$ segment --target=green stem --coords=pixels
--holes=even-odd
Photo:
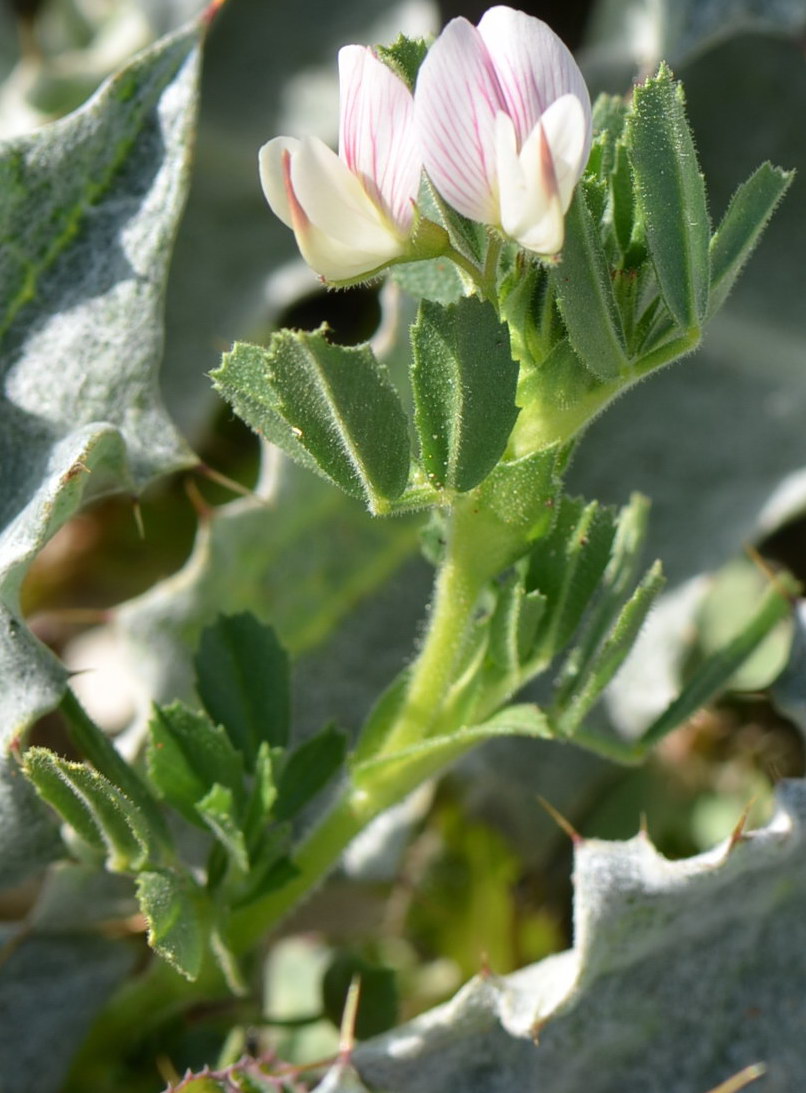
[[[444,252],[444,256],[448,258],[466,274],[479,291],[482,296],[486,298],[486,287],[482,273],[477,266],[460,251],[453,246],[449,246]]]
[[[498,302],[498,286],[497,281],[498,265],[503,243],[502,238],[496,234],[490,234],[486,258],[482,276],[483,291],[488,300],[495,305],[500,314],[500,306]]]
[[[448,557],[437,578],[430,622],[424,644],[414,665],[405,703],[383,746],[383,753],[392,753],[410,746],[427,737],[437,721],[467,634],[468,627],[484,578],[468,569],[462,557],[454,554]]]

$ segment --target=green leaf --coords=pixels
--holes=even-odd
[[[109,869],[118,872],[135,871],[160,858],[160,848],[144,814],[106,778],[83,764],[68,761],[41,747],[32,747],[26,751],[24,761],[25,771],[42,797],[51,804],[89,845],[105,850]]]
[[[791,614],[791,598],[799,592],[799,586],[787,574],[779,573],[770,585],[752,616],[733,639],[719,650],[706,658],[685,685],[680,694],[648,728],[638,743],[641,751],[646,751],[717,695],[728,683],[742,664],[776,626]]]
[[[588,167],[588,174],[595,173],[601,181],[605,181],[611,174],[615,167],[616,151],[617,145],[623,134],[628,114],[628,105],[623,96],[617,95],[599,94],[594,102],[592,120],[594,135],[594,143]]]
[[[398,674],[379,696],[362,726],[359,736],[351,755],[351,762],[357,762],[369,758],[379,750],[398,716],[405,702],[411,675],[410,668],[406,667]]]
[[[533,647],[538,625],[546,606],[546,598],[537,591],[527,592],[524,587],[522,573],[512,572],[497,592],[497,600],[495,610],[491,619],[488,652],[491,661],[507,676],[517,674],[523,662]]]
[[[196,803],[197,813],[204,823],[214,834],[219,843],[223,846],[232,862],[245,874],[249,869],[249,859],[245,838],[238,820],[238,807],[232,790],[219,784],[214,784],[203,798]]]
[[[567,450],[556,446],[510,461],[499,463],[479,490],[479,502],[501,524],[513,530],[522,542],[532,541],[546,534],[553,524],[556,516],[555,501],[561,486],[561,475],[567,456]]]
[[[451,490],[465,491],[474,487],[490,472],[503,453],[518,412],[515,402],[518,367],[512,360],[506,328],[499,323],[492,306],[474,297],[467,297],[447,307],[424,299],[412,332],[412,383],[415,401],[415,419],[424,469],[432,484]]]
[[[580,499],[563,498],[556,524],[548,537],[537,541],[530,555],[526,586],[530,591],[536,589],[547,598],[546,608],[539,626],[536,651],[547,662],[568,643],[597,590],[608,562],[615,531],[615,522],[610,511],[593,502],[587,504]]]
[[[633,109],[628,121],[627,140],[634,171],[638,198],[643,212],[648,247],[664,301],[679,327],[686,332],[700,327],[707,313],[710,277],[709,245],[710,229],[705,188],[685,111],[682,87],[674,81],[669,68],[662,64],[657,75],[634,89]]]
[[[198,977],[206,954],[210,925],[210,909],[204,892],[188,875],[167,871],[141,872],[137,878],[137,894],[139,903],[148,923],[148,942],[156,952],[187,979],[193,981]]]
[[[346,754],[346,742],[344,734],[333,726],[329,726],[303,743],[289,754],[277,780],[277,799],[274,809],[275,818],[281,821],[294,818],[313,798],[341,768]]]
[[[231,740],[243,753],[249,768],[253,767],[260,743],[266,741],[271,747],[284,747],[288,740],[290,720],[290,687],[288,657],[271,627],[262,624],[250,613],[221,617],[204,631],[194,661],[199,695],[212,720],[224,726]]]
[[[764,163],[735,192],[721,223],[712,237],[710,246],[711,276],[709,311],[712,315],[721,307],[762,234],[777,205],[791,184],[794,174]]]
[[[619,613],[610,631],[575,680],[575,687],[566,693],[562,702],[554,703],[560,709],[552,719],[564,735],[570,735],[593,706],[605,688],[610,683],[632,649],[643,625],[665,582],[660,563],[655,563],[639,584]]]
[[[605,380],[617,377],[627,363],[624,335],[613,291],[610,272],[597,228],[589,210],[584,186],[578,186],[566,217],[566,237],[559,265],[551,271],[552,281],[571,345],[586,367],[598,378]]]
[[[170,846],[171,839],[166,823],[155,798],[134,767],[126,761],[109,738],[89,716],[78,701],[72,689],[68,687],[59,706],[67,723],[69,739],[80,754],[102,775],[118,788],[124,796],[133,802],[146,818],[151,829],[164,845]]]
[[[258,749],[253,775],[251,792],[244,811],[242,827],[251,853],[252,849],[260,846],[265,834],[266,823],[272,811],[277,794],[274,777],[275,755],[282,755],[280,751],[273,753],[265,740]]]
[[[350,495],[363,499],[373,513],[386,512],[390,501],[402,494],[408,480],[410,457],[407,422],[399,398],[386,373],[367,345],[347,348],[327,342],[324,328],[314,333],[282,331],[273,335],[268,350],[238,342],[223,358],[221,367],[212,375],[217,388],[247,423],[304,465],[319,472]]]
[[[430,260],[399,264],[391,267],[389,273],[389,278],[398,284],[410,295],[418,299],[424,298],[446,305],[456,302],[464,297],[465,289],[456,267],[448,258],[442,257]]]
[[[410,38],[401,33],[395,41],[389,46],[380,45],[375,47],[375,52],[378,57],[398,74],[413,91],[419,69],[426,55],[428,47],[424,39],[420,38]]]
[[[555,705],[563,705],[577,688],[579,679],[586,674],[588,667],[621,609],[640,572],[640,563],[647,531],[650,503],[645,497],[635,493],[619,514],[611,553],[595,603],[585,623],[584,633],[567,658],[555,682]]]
[[[458,759],[478,744],[490,739],[515,735],[550,739],[556,736],[545,714],[538,706],[525,704],[505,708],[481,723],[430,738],[396,752],[369,759],[355,765],[352,771],[353,779],[357,787],[367,785],[369,792],[383,792],[385,785],[403,782],[413,788]]]
[[[233,902],[233,907],[240,907],[248,903],[282,887],[297,877],[299,872],[289,855],[292,838],[291,823],[274,824],[270,829],[264,829],[259,846],[251,853],[251,870]]]
[[[645,256],[644,247],[637,247],[636,235],[642,228],[635,200],[635,193],[633,183],[632,167],[626,146],[620,142],[615,148],[615,165],[609,180],[610,188],[610,201],[615,239],[621,254],[622,266],[633,270]]]
[[[150,781],[161,796],[187,819],[196,824],[200,823],[196,805],[216,783],[226,787],[237,797],[243,790],[244,765],[242,757],[233,747],[224,729],[211,723],[205,715],[191,710],[180,702],[164,708],[155,707],[149,726],[149,738],[146,753]]]

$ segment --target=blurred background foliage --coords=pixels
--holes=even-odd
[[[236,337],[260,340],[279,324],[312,329],[325,320],[344,345],[374,338],[393,367],[403,359],[411,305],[392,285],[326,293],[296,257],[292,236],[266,208],[256,174],[256,148],[273,134],[312,131],[336,140],[336,48],[347,42],[389,41],[399,33],[428,34],[459,13],[477,21],[486,5],[455,0],[298,0],[294,5],[229,0],[208,35],[192,190],[175,251],[167,301],[163,392],[171,413],[206,466],[272,498],[232,500],[231,488],[196,470],[153,485],[138,502],[119,495],[94,504],[63,527],[33,564],[22,597],[33,630],[75,669],[95,669],[77,680],[85,701],[110,731],[126,729],[126,747],[135,748],[146,696],[164,700],[188,692],[188,651],[203,624],[219,611],[249,607],[274,624],[296,657],[298,731],[310,732],[329,716],[350,728],[412,650],[429,596],[429,569],[418,556],[416,522],[376,521],[302,472],[262,462],[256,439],[216,401],[207,374]],[[149,1033],[114,1074],[95,1075],[87,1054],[77,1064],[70,1089],[157,1090],[187,1066],[233,1061],[245,1049],[273,1050],[293,1063],[335,1051],[338,1020],[351,972],[359,970],[365,985],[358,1035],[371,1035],[442,1000],[483,966],[504,974],[570,945],[570,840],[536,802],[541,793],[585,836],[627,839],[645,822],[656,846],[671,858],[691,855],[725,837],[752,801],[752,824],[767,819],[775,781],[803,774],[804,685],[790,626],[776,635],[735,680],[735,691],[669,738],[642,769],[627,771],[570,748],[516,740],[487,744],[349,857],[346,869],[297,913],[267,962],[262,1010],[196,1013]],[[717,221],[735,186],[765,159],[802,172],[702,351],[628,394],[591,428],[574,462],[572,489],[620,504],[637,488],[654,500],[649,551],[663,559],[671,587],[639,650],[595,715],[628,735],[648,722],[702,655],[738,626],[758,588],[781,563],[806,582],[806,379],[801,272],[806,230],[804,3],[741,0],[549,0],[519,6],[547,21],[578,53],[593,90],[622,91],[665,56],[682,79]],[[0,137],[24,132],[72,109],[133,52],[200,10],[199,0],[3,0],[0,4]],[[2,917],[12,923],[29,909],[42,881],[36,877],[0,896]],[[67,750],[58,714],[38,724],[32,739]],[[786,694],[770,687],[790,660]]]

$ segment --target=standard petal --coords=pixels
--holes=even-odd
[[[574,189],[586,165],[588,152],[588,136],[589,128],[583,105],[572,93],[560,97],[545,112],[540,122],[551,153],[562,212],[568,211]]]
[[[422,167],[422,159],[414,123],[414,100],[405,83],[374,55],[369,48],[354,45],[341,48],[339,55],[340,90],[340,155],[351,171],[360,178],[366,191],[384,210],[404,234],[410,230],[413,217],[412,203],[417,195]]]
[[[496,223],[497,212],[494,127],[496,114],[505,107],[498,81],[486,49],[476,29],[462,17],[449,23],[430,49],[419,71],[415,93],[415,111],[422,142],[424,166],[440,195],[462,214],[485,223]]]
[[[287,193],[285,171],[283,161],[285,152],[289,153],[292,159],[301,142],[291,137],[277,137],[262,146],[259,153],[259,176],[264,194],[272,210],[279,219],[291,229],[294,225],[289,197]]]
[[[557,35],[541,20],[505,6],[497,6],[488,10],[479,23],[478,30],[495,68],[508,113],[512,116],[520,144],[524,143],[543,113],[555,100],[568,93],[575,95],[581,104],[586,115],[588,129],[585,158],[590,149],[590,98],[584,79],[571,53]]]

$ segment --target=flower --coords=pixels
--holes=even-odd
[[[276,137],[261,148],[259,157],[260,177],[265,196],[276,215],[294,231],[300,251],[308,264],[328,282],[360,280],[408,253],[414,218],[414,203],[420,183],[422,164],[414,122],[413,98],[406,84],[367,48],[352,44],[339,51],[340,103],[339,155],[316,137]]]
[[[463,18],[452,19],[432,46],[420,70],[415,91],[416,117],[422,143],[425,168],[438,192],[457,211],[474,220],[497,227],[527,250],[550,256],[561,250],[564,239],[564,216],[587,160],[591,142],[590,98],[583,77],[570,52],[549,27],[539,19],[500,5],[488,10],[476,28]]]

